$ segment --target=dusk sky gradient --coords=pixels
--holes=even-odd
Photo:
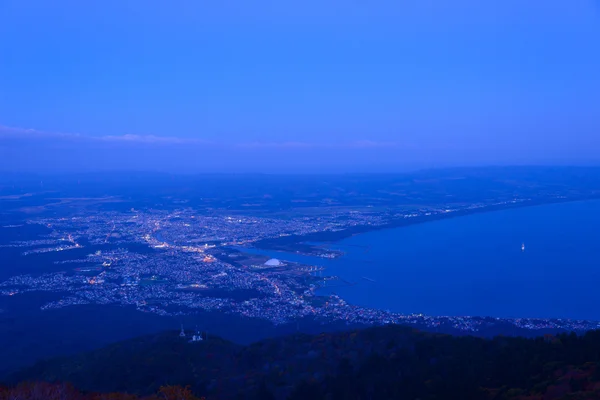
[[[344,172],[397,171],[411,168],[476,165],[540,164],[600,165],[600,0],[512,0],[278,1],[116,0],[94,1],[68,0],[1,0],[0,9],[0,171],[59,171],[125,169],[201,172]]]

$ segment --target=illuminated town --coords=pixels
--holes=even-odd
[[[61,253],[68,257],[53,262],[62,271],[37,275],[16,275],[0,283],[0,295],[11,296],[34,291],[47,291],[61,294],[60,299],[43,304],[42,310],[86,304],[117,304],[137,307],[139,311],[167,315],[183,315],[203,311],[215,311],[268,320],[275,324],[284,324],[308,317],[323,321],[344,321],[350,324],[384,324],[389,323],[416,324],[433,328],[443,325],[461,331],[474,332],[499,319],[476,317],[447,317],[412,314],[408,315],[350,305],[336,295],[320,296],[317,290],[329,281],[339,278],[327,275],[323,267],[281,261],[243,251],[259,241],[318,232],[335,232],[355,226],[383,226],[397,220],[454,212],[460,209],[437,208],[399,212],[377,213],[353,210],[322,215],[280,219],[254,216],[226,215],[222,213],[203,214],[191,208],[169,211],[132,209],[126,212],[107,211],[63,217],[30,219],[26,223],[46,227],[47,233],[37,240],[11,242],[2,247],[19,248],[24,258],[43,253]],[[599,323],[587,321],[532,319],[503,320],[525,329],[562,329],[583,330],[597,328]],[[339,256],[340,252],[321,247],[314,247],[311,255],[330,258]],[[69,257],[74,251],[87,253],[83,256]]]

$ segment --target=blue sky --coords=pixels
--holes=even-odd
[[[3,0],[0,4],[0,170],[153,169],[180,171],[390,171],[408,168],[456,165],[540,164],[600,164],[600,2],[596,0],[522,0],[286,1],[200,1],[108,0],[100,2],[73,0]]]

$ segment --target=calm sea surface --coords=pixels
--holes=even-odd
[[[470,315],[504,317],[523,317],[600,319],[600,201],[548,205],[493,212],[449,219],[394,229],[370,232],[346,239],[330,247],[345,251],[346,255],[334,261],[277,252],[258,252],[287,260],[325,266],[327,275],[336,275],[355,285],[325,287],[322,294],[334,292],[353,304],[405,313],[421,313],[433,315]],[[523,242],[526,250],[520,250]]]

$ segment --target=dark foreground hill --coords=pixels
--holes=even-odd
[[[188,385],[195,394],[209,398],[258,399],[274,398],[305,399],[507,399],[600,399],[600,331],[591,331],[580,337],[574,334],[542,337],[533,339],[501,337],[490,339],[454,336],[419,332],[405,327],[388,326],[355,331],[314,336],[297,335],[262,341],[248,346],[240,346],[216,337],[197,343],[190,343],[173,332],[121,342],[105,348],[77,356],[46,361],[12,375],[10,383],[25,381],[51,381],[72,382],[79,390],[99,392],[126,392],[141,395],[155,393],[164,385]]]

